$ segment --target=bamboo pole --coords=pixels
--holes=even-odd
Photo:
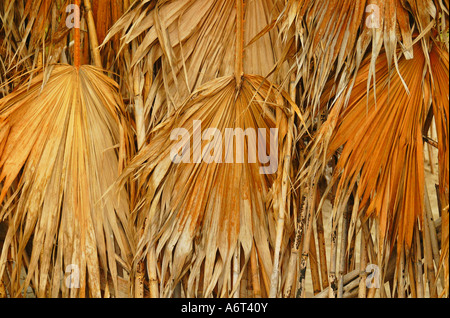
[[[148,259],[148,269],[149,281],[150,297],[153,298],[158,298],[159,296],[158,283],[157,270],[156,266],[157,266],[156,252],[155,247],[153,244],[152,246],[149,250]]]
[[[284,162],[282,174],[281,187],[281,196],[278,197],[279,202],[278,211],[278,215],[276,231],[276,235],[277,235],[275,243],[274,259],[273,268],[270,280],[269,298],[275,298],[278,291],[278,280],[280,264],[280,260],[281,246],[284,229],[284,226],[286,210],[289,180],[289,174],[291,159],[292,137],[294,115],[291,114],[288,120],[288,128],[285,147],[286,151],[286,155],[284,157]],[[282,98],[279,94],[278,103],[281,105],[283,101]]]
[[[327,261],[326,250],[326,245],[324,233],[323,218],[323,216],[322,209],[318,211],[318,212],[316,220],[316,227],[318,239],[319,257],[320,270],[321,274],[322,284],[322,288],[325,288],[329,286],[328,277]]]
[[[89,39],[91,47],[92,57],[93,57],[94,65],[100,68],[102,68],[101,58],[100,56],[98,39],[96,29],[95,22],[93,16],[91,4],[90,0],[84,0],[84,5],[86,10],[87,18],[87,22],[89,35]]]
[[[367,256],[366,245],[365,234],[363,230],[361,230],[360,239],[360,281],[359,285],[358,298],[366,298],[366,284],[367,274],[366,270],[367,264]],[[362,227],[366,225],[366,223],[365,223],[360,226]]]
[[[401,249],[399,263],[397,276],[398,280],[397,288],[398,294],[398,298],[405,298],[405,283],[404,276],[405,268],[404,264],[405,260],[405,250],[404,245]]]
[[[7,298],[7,295],[5,286],[3,282],[3,278],[0,278],[0,298]]]
[[[317,257],[317,252],[315,242],[315,237],[314,230],[313,228],[311,235],[312,239],[310,241],[310,256],[309,258],[311,271],[311,275],[314,295],[318,294],[321,290],[320,277],[319,273],[319,269]]]
[[[432,252],[434,262],[437,266],[440,262],[440,257],[438,240],[437,233],[435,225],[432,214],[432,210],[428,192],[426,185],[424,188],[425,196],[425,209],[430,236]],[[440,280],[442,288],[445,288],[445,282],[442,270],[439,275]]]
[[[408,257],[408,275],[409,281],[410,291],[412,298],[417,298],[417,294],[415,280],[415,272],[411,257]]]
[[[423,228],[424,236],[423,247],[424,251],[425,261],[427,272],[427,276],[430,295],[431,298],[437,298],[437,294],[436,281],[435,271],[433,261],[430,232],[430,228],[428,224],[428,219],[426,213],[426,209],[424,209],[423,214],[423,220],[424,224]]]
[[[291,297],[294,283],[295,279],[295,274],[297,270],[298,256],[299,249],[300,243],[300,234],[299,236],[300,230],[300,222],[297,222],[297,224],[295,234],[294,241],[292,244],[291,253],[288,266],[287,269],[287,273],[285,286],[284,293],[284,298],[288,298]]]
[[[418,226],[416,222],[414,231],[415,243],[415,252],[416,260],[415,258],[416,270],[416,281],[417,297],[419,298],[423,298],[424,296],[423,272],[422,267],[423,269],[422,262],[421,247],[419,233]]]
[[[338,294],[338,298],[343,298],[344,290],[344,286],[342,277],[344,276],[346,268],[346,254],[348,238],[348,223],[350,206],[347,206],[343,214],[342,224],[341,245],[340,255],[339,270],[339,279]]]
[[[306,226],[305,231],[305,237],[303,241],[303,245],[301,257],[300,261],[299,278],[299,288],[297,292],[297,297],[305,298],[306,294],[306,271],[307,263],[309,255],[310,242],[312,230],[312,223],[313,217],[309,207],[308,208],[306,214],[306,218],[305,222]],[[313,202],[316,200],[314,195]]]
[[[357,287],[360,281],[356,278],[358,278],[360,273],[358,269],[344,275],[342,279],[343,279],[344,285],[344,291],[346,290],[350,290]],[[326,288],[321,292],[313,297],[316,298],[325,298],[329,297],[330,293],[330,286]],[[346,286],[350,284],[350,288]]]
[[[329,298],[335,298],[335,291],[337,290],[336,285],[336,272],[337,250],[337,246],[338,226],[334,223],[336,223],[336,219],[333,215],[332,221],[331,228],[332,226],[331,241],[331,248],[330,263],[329,280],[330,286],[329,291],[329,295],[328,293]]]
[[[296,214],[296,220],[295,233],[294,240],[292,244],[291,253],[288,266],[287,267],[287,274],[284,293],[284,297],[287,298],[291,297],[292,292],[295,279],[295,275],[297,272],[297,268],[299,247],[301,243],[301,229],[302,223],[300,221],[304,211],[305,210],[301,209],[300,214]],[[294,101],[296,100],[296,88],[295,81],[296,77],[294,72],[290,78],[289,88],[289,92],[291,100]],[[294,214],[297,210],[297,201],[293,199],[293,204]],[[301,166],[303,157],[299,157]]]

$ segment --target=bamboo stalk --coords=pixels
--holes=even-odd
[[[398,283],[397,288],[398,294],[398,298],[405,298],[405,285],[404,274],[405,270],[404,266],[405,258],[405,250],[402,246],[401,250],[398,268],[397,279],[398,277]]]
[[[155,246],[153,246],[149,249],[148,260],[148,269],[149,281],[150,297],[153,298],[158,298],[159,296],[158,284],[157,269],[156,267],[157,265],[156,253]]]
[[[89,40],[91,45],[91,50],[94,62],[94,65],[100,68],[102,68],[101,58],[100,56],[98,39],[96,29],[95,22],[93,16],[91,4],[90,0],[84,0],[84,5],[86,10],[87,16],[87,20],[89,36]]]
[[[425,196],[425,209],[430,236],[432,252],[434,262],[436,265],[440,263],[440,257],[438,239],[435,225],[432,214],[432,210],[428,192],[426,185],[424,188]],[[442,270],[439,276],[442,288],[445,288],[445,282]]]
[[[338,294],[338,298],[343,298],[344,290],[344,286],[342,277],[344,276],[346,268],[346,255],[348,236],[348,223],[350,206],[346,206],[343,216],[342,223],[341,246],[340,254],[339,271],[339,279]]]
[[[323,218],[323,216],[322,209],[318,211],[318,212],[316,220],[316,227],[318,239],[320,269],[322,282],[322,288],[325,288],[329,286],[328,277],[327,261],[326,250],[326,245],[324,233]]]
[[[425,257],[425,264],[426,264],[428,284],[430,293],[430,297],[437,298],[436,279],[432,253],[430,228],[428,224],[428,219],[426,213],[426,208],[423,212],[424,232],[424,238],[423,245]]]
[[[329,291],[328,296],[330,298],[335,298],[335,291],[337,290],[336,285],[336,272],[337,250],[338,227],[336,217],[334,213],[331,220],[331,242],[330,257],[329,280],[329,284],[330,288],[327,290]],[[335,183],[332,187],[331,202],[334,206],[336,199],[336,192],[337,188]],[[331,163],[332,168],[334,171],[336,164],[336,158]]]
[[[309,236],[310,244],[310,248],[309,248],[311,255],[309,259],[311,268],[311,275],[313,287],[313,291],[314,295],[321,291],[320,278],[319,273],[318,262],[315,242],[315,235],[313,223],[313,220],[315,220],[314,213],[311,217],[311,230],[310,228],[311,233]],[[320,187],[316,187],[316,193],[315,204],[316,208],[319,207],[321,199],[321,194]]]
[[[311,275],[314,295],[318,294],[321,290],[320,277],[319,272],[319,268],[318,264],[316,247],[315,242],[315,238],[314,229],[311,234],[312,238],[310,241],[310,256],[309,258],[311,271]]]
[[[336,272],[337,250],[337,243],[338,229],[337,225],[335,226],[336,219],[333,216],[331,226],[333,230],[332,229],[331,238],[331,249],[330,262],[329,281],[330,285],[329,292],[329,298],[335,298],[335,291],[337,290],[336,283]]]
[[[135,114],[136,130],[136,134],[138,149],[139,150],[145,145],[146,135],[146,131],[144,111],[144,105],[142,93],[144,83],[143,82],[143,78],[142,73],[137,67],[133,73],[134,100],[135,102],[134,108]]]
[[[412,298],[417,298],[417,294],[415,280],[415,272],[411,257],[408,257],[408,274],[410,290]]]
[[[366,270],[367,264],[367,256],[366,245],[365,234],[363,230],[361,230],[360,247],[360,281],[359,285],[358,298],[366,298],[366,284],[367,274]],[[365,223],[360,226],[362,227],[366,225]]]
[[[280,266],[280,261],[281,245],[283,236],[285,219],[285,215],[289,209],[287,205],[287,201],[289,181],[289,175],[291,160],[292,136],[294,121],[294,117],[292,113],[288,119],[288,127],[285,145],[285,153],[283,165],[281,184],[281,196],[279,195],[277,199],[279,200],[278,207],[276,233],[276,235],[273,268],[270,280],[270,284],[269,297],[272,298],[276,297],[278,290],[278,281]],[[278,95],[277,100],[278,104],[282,105],[284,101],[281,95]],[[277,116],[284,116],[279,108],[277,110]]]
[[[305,233],[305,237],[303,241],[303,245],[301,257],[300,261],[299,278],[299,288],[297,292],[297,297],[305,298],[306,294],[306,273],[307,263],[309,256],[309,250],[311,243],[312,224],[313,216],[312,217],[309,207],[306,213],[306,218],[305,222],[306,224]]]
[[[302,228],[303,224],[301,220],[304,215],[304,204],[300,203],[302,208],[299,214],[296,214],[296,220],[295,233],[294,240],[292,244],[291,253],[288,266],[287,267],[287,274],[284,293],[284,297],[287,298],[291,297],[294,286],[295,281],[295,277],[297,273],[297,269],[299,248],[301,246],[302,234]],[[296,94],[295,75],[294,73],[290,75],[289,92],[291,100],[296,101]],[[297,202],[295,199],[293,202],[294,214],[297,210]],[[303,162],[303,159],[302,157],[299,158],[300,166]],[[299,197],[302,198],[302,196]]]
[[[299,250],[298,247],[300,243],[298,242],[300,241],[297,234],[296,234],[294,238],[294,242],[292,244],[291,253],[288,266],[287,269],[287,273],[285,286],[284,293],[284,298],[288,298],[291,297],[294,283],[295,279],[295,274],[297,269],[298,253]],[[296,232],[297,233],[298,233],[298,225],[297,223]]]
[[[351,237],[351,241],[349,246],[349,250],[347,263],[347,267],[346,271],[353,271],[356,267],[356,257],[355,253],[356,239],[356,235],[352,235]]]
[[[417,297],[419,298],[423,298],[424,296],[423,274],[422,265],[421,245],[420,242],[419,232],[417,222],[415,225],[415,230],[414,234],[415,238],[415,252],[416,260],[415,258],[416,270],[416,281]]]
[[[359,282],[358,278],[360,273],[358,269],[348,273],[343,276],[344,288],[344,290],[351,290],[346,286],[351,283],[352,283],[351,287],[353,287],[351,289],[355,288],[358,286]],[[326,288],[323,291],[316,295],[315,296],[314,298],[325,298],[329,297],[330,291],[330,286]]]
[[[5,286],[3,282],[3,278],[0,278],[0,298],[7,298],[7,295]]]

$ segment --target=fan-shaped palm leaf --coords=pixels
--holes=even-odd
[[[120,171],[119,160],[123,162],[123,153],[119,153],[117,147],[121,139],[120,135],[123,107],[120,97],[116,92],[116,84],[94,67],[84,66],[79,69],[66,65],[57,65],[43,88],[43,72],[38,75],[28,83],[0,101],[0,171],[1,189],[0,200],[3,204],[0,219],[8,222],[8,230],[0,257],[0,278],[4,274],[8,253],[12,254],[16,262],[13,270],[10,274],[12,296],[18,296],[32,281],[38,297],[42,297],[73,296],[101,296],[100,278],[111,274],[113,283],[110,287],[111,293],[117,292],[117,261],[129,271],[129,258],[132,254],[133,231],[128,224],[127,192],[121,191],[118,198],[104,194],[112,184]],[[80,288],[69,289],[61,281],[63,273],[70,264],[79,270]],[[20,277],[23,266],[27,274],[25,281],[21,284]],[[32,244],[31,255],[27,255],[27,245]]]

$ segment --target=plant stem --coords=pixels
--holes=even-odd
[[[366,286],[367,272],[366,274],[367,258],[366,245],[365,234],[363,230],[361,230],[360,236],[361,234],[360,243],[361,241],[360,250],[360,282],[359,287],[358,298],[366,298]],[[361,227],[365,226],[365,224],[362,224]]]
[[[316,226],[318,238],[319,255],[320,261],[320,267],[322,283],[322,287],[323,289],[329,286],[328,277],[327,261],[326,252],[326,246],[324,232],[323,220],[323,216],[322,209],[318,212],[316,222]]]
[[[418,226],[419,225],[415,224],[415,231],[414,235],[415,239],[415,252],[416,257],[415,261],[416,267],[416,281],[417,297],[423,299],[424,295],[423,274],[422,267],[423,269],[420,240]]]
[[[92,11],[91,4],[90,0],[84,0],[84,3],[87,15],[87,20],[89,35],[89,41],[90,41],[92,56],[93,54],[94,65],[100,68],[102,68],[101,58],[100,56],[98,40],[95,24]]]
[[[286,136],[284,161],[281,183],[281,195],[278,195],[279,204],[278,205],[278,217],[277,222],[275,247],[273,268],[270,283],[269,298],[275,298],[278,291],[278,282],[280,263],[281,244],[284,230],[285,216],[286,212],[289,207],[287,207],[287,200],[289,180],[289,173],[291,161],[292,135],[293,129],[293,114],[288,119],[288,128]],[[279,94],[277,101],[280,106],[285,102]],[[284,116],[281,111],[277,111],[277,116]],[[281,123],[286,122],[282,120]]]
[[[243,0],[236,0],[236,49],[235,70],[235,74],[237,87],[240,87],[243,73],[243,47],[244,35],[243,37],[244,31],[244,9]]]
[[[74,3],[76,7],[75,13],[75,17],[74,38],[74,66],[78,69],[80,68],[81,64],[81,43],[80,22],[80,0],[75,0]]]
[[[343,216],[342,223],[341,246],[340,252],[339,275],[339,277],[338,298],[343,298],[344,288],[343,279],[342,279],[345,273],[346,263],[346,253],[348,237],[348,222],[350,206],[348,206],[347,208],[346,206]]]
[[[259,268],[257,262],[256,251],[256,247],[254,243],[253,241],[253,243],[250,259],[251,273],[251,278],[253,290],[253,297],[256,298],[261,298],[261,290],[259,272]]]

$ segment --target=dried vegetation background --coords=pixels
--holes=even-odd
[[[449,0],[73,0],[4,0],[0,2],[0,297],[361,297],[448,297],[449,291],[449,191]],[[277,172],[265,175],[259,173],[260,164],[172,163],[170,156],[172,129],[186,128],[191,138],[196,134],[193,120],[202,120],[202,129],[249,128],[278,128]],[[75,22],[71,3],[80,6],[80,27],[70,28],[67,22]],[[76,270],[77,288],[68,288],[67,282]],[[211,144],[205,140],[191,145],[194,150]],[[246,138],[245,158],[251,146]]]

